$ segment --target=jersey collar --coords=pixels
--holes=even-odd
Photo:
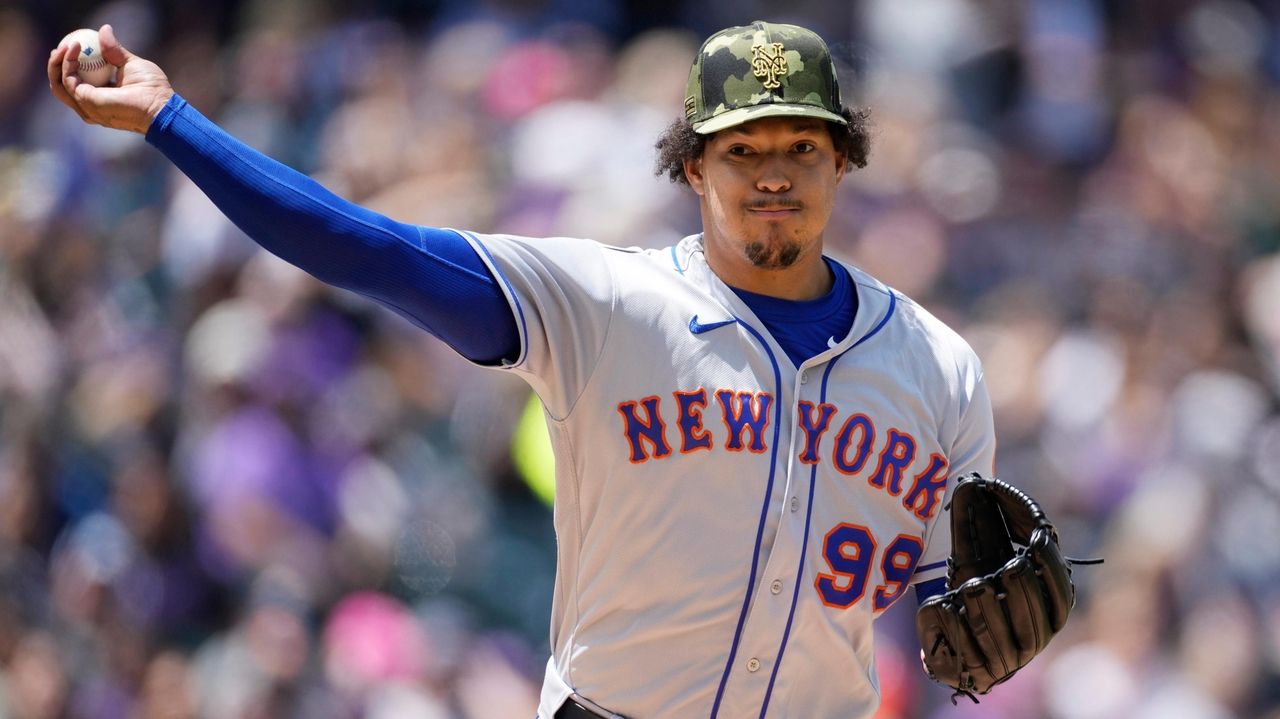
[[[711,269],[706,261],[702,237],[700,233],[685,238],[672,248],[671,258],[676,270],[687,280],[696,284],[717,301],[719,308],[698,313],[698,323],[705,325],[736,318],[762,329],[763,324],[741,300]],[[894,313],[897,299],[895,291],[867,273],[847,262],[832,258],[848,270],[853,288],[858,293],[858,310],[849,334],[827,350],[804,364],[815,364],[846,351],[863,341],[868,341],[882,329]],[[785,357],[779,346],[769,337],[778,356]]]

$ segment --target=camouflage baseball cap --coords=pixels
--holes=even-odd
[[[731,27],[717,32],[704,42],[691,68],[685,104],[686,118],[698,134],[709,134],[759,118],[773,116],[804,116],[848,124],[840,114],[842,107],[835,71],[827,46],[816,33],[798,26],[757,21],[748,26]]]

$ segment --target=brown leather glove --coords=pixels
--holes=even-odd
[[[952,698],[985,694],[1030,662],[1064,626],[1076,599],[1071,577],[1071,563],[1095,563],[1102,560],[1070,560],[1061,554],[1056,531],[1036,501],[1001,479],[986,479],[975,473],[960,477],[950,501],[952,553],[948,561],[947,593],[927,599],[917,610],[916,625],[929,677],[956,690]]]

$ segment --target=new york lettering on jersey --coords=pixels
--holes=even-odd
[[[863,412],[842,412],[835,404],[799,400],[796,420],[805,437],[797,461],[811,466],[827,460],[833,470],[854,477],[864,474],[867,485],[901,497],[903,506],[923,521],[933,518],[946,485],[948,463],[944,454],[931,452],[923,469],[909,480],[910,489],[903,496],[904,476],[916,460],[919,442],[910,434],[891,427],[882,438],[877,436],[874,421]],[[664,418],[663,398],[658,395],[618,403],[628,459],[632,464],[671,457],[675,446],[681,455],[698,450],[764,453],[767,449],[766,429],[773,398],[770,394],[719,389],[710,394],[716,399],[714,412],[724,425],[723,443],[717,444],[713,431],[704,426],[704,412],[708,406],[708,390],[701,388],[690,391],[673,390],[667,406],[674,414],[672,439],[668,439],[668,421]],[[827,433],[835,434],[829,441],[830,450],[825,456],[818,453]],[[843,417],[838,430],[832,432],[833,420]],[[877,457],[873,465],[867,462],[873,456]]]

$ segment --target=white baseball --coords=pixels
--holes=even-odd
[[[109,64],[102,55],[99,33],[95,30],[89,29],[78,29],[66,35],[60,43],[59,47],[65,46],[76,40],[80,44],[79,65],[77,76],[82,82],[95,86],[103,86],[108,85],[113,81],[116,70],[115,66]]]

